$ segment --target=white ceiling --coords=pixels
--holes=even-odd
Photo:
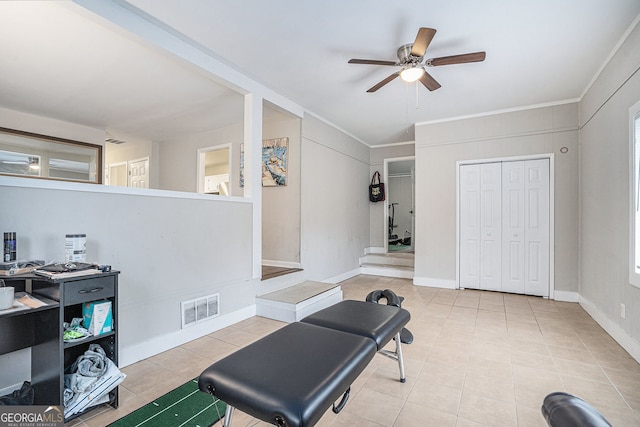
[[[214,56],[369,145],[411,141],[415,123],[579,99],[640,12],[640,0],[461,0],[445,2],[438,0],[323,0],[180,0],[121,0],[116,3],[151,16],[204,48]],[[202,131],[241,120],[243,108],[242,96],[214,82],[211,77],[151,48],[140,40],[95,19],[76,5],[47,2],[0,2],[0,106],[107,129],[110,134],[162,140]],[[485,62],[435,67],[428,70],[443,87],[431,93],[420,85],[404,83],[398,78],[372,95],[365,91],[397,69],[393,67],[346,64],[350,58],[395,60],[397,47],[413,41],[420,26],[438,29],[425,56],[438,57],[483,50],[488,53]]]

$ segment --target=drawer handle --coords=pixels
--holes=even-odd
[[[104,287],[95,287],[97,288],[89,289],[83,289],[78,291],[78,293],[82,294],[86,294],[98,292],[104,289]]]

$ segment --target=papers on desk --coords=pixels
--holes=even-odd
[[[20,261],[4,262],[0,262],[0,277],[8,277],[16,275],[31,273],[36,269],[40,267],[44,266],[45,262],[40,260],[31,260],[29,261]]]
[[[69,262],[67,263],[58,263],[46,265],[39,268],[34,271],[35,274],[53,279],[58,279],[72,277],[83,276],[95,274],[100,274],[103,272],[94,264],[83,263],[77,262],[73,263]]]
[[[14,303],[12,307],[4,310],[0,310],[0,314],[6,314],[19,311],[26,310],[34,308],[38,308],[47,305],[47,304],[40,300],[28,294],[24,294],[23,296],[14,299]]]
[[[72,271],[64,272],[52,272],[40,270],[39,269],[34,271],[35,274],[45,277],[53,279],[59,279],[73,277],[84,276],[88,275],[101,274],[103,271],[96,269],[92,269]]]
[[[32,296],[28,294],[25,294],[25,295],[18,299],[16,301],[30,308],[38,308],[46,305],[45,303]]]

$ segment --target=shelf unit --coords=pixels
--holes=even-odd
[[[50,299],[41,297],[40,299],[45,305],[39,308],[0,313],[0,354],[6,354],[26,348],[31,348],[31,385],[34,390],[34,405],[56,405],[60,404],[59,386],[60,382],[59,365],[56,356],[60,350],[59,335],[57,324],[59,317],[60,306],[58,302]],[[3,278],[11,286],[16,287],[16,298],[24,297],[24,281]]]
[[[59,302],[60,307],[58,321],[58,400],[52,404],[62,405],[64,401],[64,376],[66,369],[76,361],[88,348],[90,344],[99,344],[104,350],[108,358],[118,365],[118,297],[117,293],[118,285],[118,270],[113,272],[61,278],[32,277],[31,282],[31,291],[36,297],[41,296]],[[111,301],[113,324],[112,331],[107,333],[72,342],[64,342],[62,337],[64,332],[63,323],[82,316],[82,307],[85,302],[107,300]],[[108,404],[117,409],[118,404],[118,389],[117,387],[109,393],[109,400]],[[82,414],[78,413],[64,419],[68,421]],[[90,406],[84,413],[95,408]],[[50,353],[48,357],[54,357]]]

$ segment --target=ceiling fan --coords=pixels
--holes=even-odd
[[[390,66],[398,66],[402,69],[397,71],[367,90],[367,92],[371,93],[376,91],[399,76],[404,80],[408,82],[419,80],[425,87],[431,91],[438,89],[442,86],[426,71],[426,67],[430,67],[463,63],[476,62],[480,62],[484,60],[486,55],[485,51],[450,56],[426,59],[423,64],[424,55],[436,32],[435,29],[422,27],[419,30],[414,43],[401,46],[397,51],[398,61],[373,60],[361,59],[350,59],[347,63],[356,64],[364,64]]]

